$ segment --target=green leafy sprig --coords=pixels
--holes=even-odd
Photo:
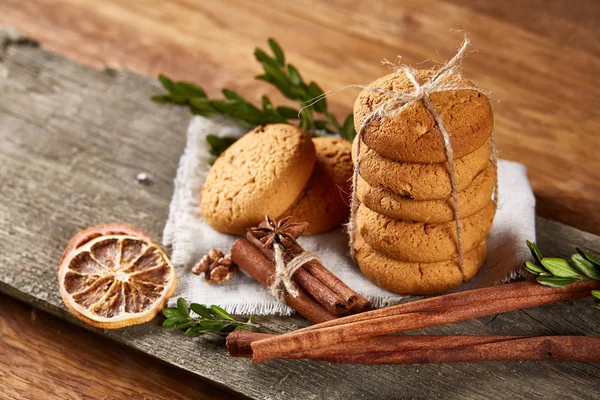
[[[189,304],[184,298],[178,298],[176,308],[166,308],[162,310],[163,315],[167,318],[162,325],[164,327],[174,328],[185,332],[188,337],[195,337],[210,333],[224,334],[245,329],[249,327],[260,327],[254,321],[254,315],[246,322],[239,321],[235,319],[221,307],[215,305],[207,306],[196,303]]]
[[[277,87],[283,95],[289,99],[298,101],[302,108],[299,127],[308,131],[321,130],[330,133],[336,133],[350,142],[356,134],[354,127],[353,114],[349,114],[341,124],[327,107],[327,101],[322,90],[316,82],[305,82],[297,69],[292,64],[286,63],[284,52],[275,40],[269,38],[268,43],[273,53],[273,57],[257,47],[254,53],[255,57],[262,65],[264,73],[255,77]],[[321,118],[315,117],[316,113],[321,114]]]
[[[582,280],[600,280],[600,259],[597,257],[579,248],[576,248],[576,253],[571,256],[570,261],[561,258],[549,257],[544,257],[534,242],[526,241],[528,246],[534,259],[534,262],[527,261],[523,266],[531,273],[536,275],[536,279],[540,284],[552,287],[563,287]],[[592,290],[595,302],[600,304],[600,290]],[[595,307],[600,309],[600,305]]]
[[[176,82],[161,74],[159,80],[168,93],[150,97],[154,101],[160,103],[171,103],[179,105],[187,105],[193,114],[211,117],[225,115],[233,118],[243,125],[250,127],[273,123],[289,123],[289,119],[297,119],[299,111],[293,108],[285,106],[274,107],[267,97],[263,95],[261,108],[255,106],[246,100],[238,93],[229,89],[222,89],[223,99],[211,99],[201,87],[195,84],[187,82]]]
[[[260,48],[256,48],[254,54],[257,61],[261,63],[264,73],[255,78],[275,86],[287,98],[298,102],[302,110],[287,106],[275,106],[267,96],[262,96],[260,106],[254,105],[238,93],[226,88],[222,90],[223,98],[210,98],[202,87],[189,82],[177,82],[161,74],[159,80],[168,93],[152,96],[152,100],[158,103],[169,103],[188,107],[193,114],[209,117],[220,115],[229,116],[248,128],[275,123],[297,123],[299,127],[313,134],[320,132],[339,135],[351,142],[356,134],[354,127],[353,114],[348,115],[341,124],[327,106],[327,102],[320,87],[313,81],[306,83],[295,66],[286,62],[283,50],[274,39],[269,39],[268,43],[273,55],[268,54]],[[237,139],[231,137],[221,138],[209,134],[207,137],[212,155],[218,156]],[[316,98],[321,99],[308,108],[308,104]]]

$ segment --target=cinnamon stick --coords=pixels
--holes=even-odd
[[[416,351],[394,351],[372,352],[324,356],[325,361],[332,362],[362,364],[421,364],[492,361],[523,360],[539,360],[546,361],[555,360],[593,362],[600,362],[600,337],[572,336],[543,336],[539,337],[509,338],[496,342],[468,345],[452,348],[430,349],[424,349]]]
[[[533,296],[550,294],[549,290],[554,289],[539,284],[534,281],[523,281],[513,283],[452,293],[440,296],[432,297],[416,301],[409,302],[364,313],[358,315],[350,316],[296,330],[296,333],[314,329],[318,329],[333,326],[343,325],[364,320],[419,311],[423,312],[431,310],[446,309],[450,311],[457,306],[472,304],[476,304],[486,301],[491,302],[503,299],[517,298],[526,292]],[[563,288],[566,291],[592,290],[599,284],[592,281],[582,281]]]
[[[335,345],[314,354],[306,353],[303,358],[324,360],[329,362],[371,364],[417,364],[517,360],[564,360],[596,362],[600,361],[600,337],[568,336],[524,337],[514,336],[384,336]],[[230,355],[236,357],[252,357],[251,343],[255,341],[276,336],[277,335],[248,332],[234,332],[227,337],[227,347]]]
[[[463,346],[488,343],[517,338],[519,336],[450,336],[417,335],[413,336],[381,336],[352,342],[335,344],[313,354],[304,353],[304,358],[314,358],[326,356],[335,356],[368,353],[409,351],[452,348]],[[232,333],[227,336],[226,345],[231,356],[248,358],[253,356],[251,344],[256,341],[279,336],[275,334],[271,334],[241,331]]]
[[[259,250],[245,239],[239,239],[232,245],[231,254],[232,261],[261,284],[263,286],[268,288],[272,284],[275,273],[275,267]],[[287,294],[284,295],[285,302],[303,316],[313,323],[318,323],[335,319],[337,316],[329,312],[322,306],[312,298],[303,290],[299,288],[297,298]]]
[[[229,333],[226,338],[226,345],[229,355],[233,357],[239,357],[250,358],[252,355],[251,343],[267,338],[276,336],[276,334],[270,334],[254,332],[240,331]]]
[[[456,293],[386,308],[342,318],[279,336],[257,341],[251,344],[254,363],[266,361],[277,358],[304,358],[308,353],[312,356],[332,345],[409,330],[440,325],[518,309],[529,308],[561,301],[572,300],[588,296],[591,289],[600,288],[600,281],[581,281],[566,287],[558,288],[551,288],[532,282],[522,282]]]
[[[357,300],[354,306],[348,313],[348,315],[356,314],[361,313],[361,312],[370,310],[372,305],[370,301],[359,294],[357,294]]]
[[[317,261],[310,261],[294,273],[293,278],[296,284],[303,289],[309,294],[329,312],[335,315],[341,315],[346,313],[354,307],[359,295],[346,285]],[[246,236],[246,239],[262,252],[269,261],[274,262],[275,256],[272,248],[262,245],[264,244],[249,231]],[[294,250],[290,249],[285,253],[286,263],[304,249],[300,248]],[[298,237],[303,232],[295,232],[294,236]]]
[[[340,297],[343,299],[347,310],[350,310],[354,308],[359,298],[362,298],[362,300],[367,301],[365,298],[359,295],[319,262],[315,261],[311,261],[303,266],[307,272],[333,291]]]

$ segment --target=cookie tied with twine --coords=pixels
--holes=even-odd
[[[375,109],[363,118],[357,130],[358,142],[354,163],[353,186],[351,200],[351,216],[347,227],[349,236],[351,256],[355,257],[356,216],[359,203],[356,190],[360,167],[359,159],[367,127],[398,116],[412,105],[421,102],[434,121],[443,146],[450,181],[453,212],[457,234],[457,247],[461,272],[464,281],[464,253],[458,199],[458,193],[454,166],[455,154],[451,138],[451,133],[442,119],[441,112],[432,103],[430,96],[437,93],[465,90],[474,91],[489,99],[489,95],[477,87],[466,85],[462,77],[461,62],[465,56],[470,40],[466,37],[455,56],[445,64],[431,71],[422,82],[418,78],[418,72],[408,65],[393,65],[385,60],[384,64],[392,65],[395,74],[401,74],[409,80],[412,87],[408,89],[396,90],[374,86],[359,86],[366,92],[380,94],[384,101],[377,105]],[[492,132],[491,144],[492,150],[490,158],[495,168],[497,161]],[[494,193],[494,203],[497,198],[497,184]]]

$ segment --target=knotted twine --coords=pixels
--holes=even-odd
[[[395,73],[401,72],[409,79],[413,86],[412,91],[396,91],[370,86],[359,86],[368,92],[385,94],[389,99],[376,109],[363,120],[358,132],[358,140],[354,162],[354,171],[352,180],[351,209],[350,221],[347,226],[351,256],[355,259],[355,252],[356,216],[359,203],[357,199],[357,182],[360,166],[359,160],[365,129],[374,121],[397,116],[414,103],[421,101],[434,119],[439,129],[439,133],[443,141],[450,180],[454,219],[456,224],[457,240],[457,245],[459,256],[459,263],[463,281],[465,280],[464,269],[464,256],[456,179],[454,167],[454,154],[449,134],[438,111],[433,106],[430,99],[431,94],[447,91],[462,90],[470,90],[475,91],[489,98],[489,94],[475,87],[462,85],[461,63],[470,42],[466,35],[463,42],[454,57],[436,70],[434,75],[422,84],[416,78],[416,72],[412,67],[405,65],[393,65]],[[497,158],[492,134],[490,141],[492,150],[490,158],[495,169],[497,168]],[[496,183],[493,201],[496,202],[498,189]],[[384,64],[391,64],[385,60]]]
[[[305,264],[314,260],[319,261],[319,258],[313,253],[306,251],[304,251],[296,256],[286,263],[284,259],[285,248],[281,243],[275,242],[273,245],[275,260],[275,271],[274,280],[272,284],[269,288],[270,293],[280,302],[285,303],[285,294],[287,293],[294,297],[299,297],[298,288],[293,282],[292,278],[295,272]]]

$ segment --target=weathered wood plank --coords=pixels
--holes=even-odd
[[[63,306],[57,289],[56,266],[64,245],[75,232],[88,225],[117,221],[134,225],[158,238],[166,218],[176,166],[185,142],[184,133],[188,118],[187,111],[153,104],[146,99],[158,88],[153,81],[125,72],[91,70],[53,54],[17,41],[9,41],[1,58],[0,67],[7,77],[0,80],[0,276],[0,291],[78,324]],[[467,397],[476,399],[550,397],[590,398],[599,390],[600,367],[595,364],[515,362],[417,366],[358,366],[308,362],[279,361],[253,366],[247,360],[227,358],[222,339],[210,337],[191,340],[174,331],[162,329],[158,318],[151,323],[118,331],[92,330],[242,394],[257,398],[341,399],[352,398],[446,398]],[[425,332],[443,334],[576,334],[599,335],[598,316],[588,299],[572,303],[559,304],[431,329]],[[538,220],[539,241],[542,248],[560,255],[571,251],[572,244],[580,244],[600,252],[600,238],[557,223]],[[302,318],[258,318],[267,331],[282,332],[305,325]],[[152,185],[138,185],[134,175],[145,170],[152,176]]]

